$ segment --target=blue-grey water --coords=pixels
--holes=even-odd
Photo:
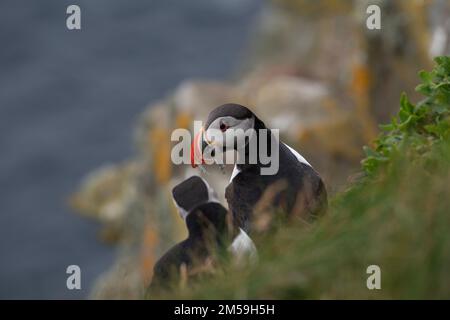
[[[86,173],[105,163],[121,161],[132,155],[132,128],[138,116],[150,101],[164,97],[184,79],[193,77],[219,79],[226,78],[242,58],[261,4],[259,0],[90,0],[42,0],[38,1],[2,0],[0,4],[0,298],[86,298],[95,279],[114,262],[115,249],[98,242],[99,225],[77,215],[67,207],[66,199]],[[82,30],[69,32],[66,27],[66,8],[70,3],[81,6]],[[82,289],[69,291],[66,287],[66,267],[72,264],[80,265],[82,274]]]

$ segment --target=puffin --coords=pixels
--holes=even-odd
[[[184,269],[189,279],[202,274],[202,271],[208,271],[211,264],[217,263],[222,257],[226,257],[230,254],[241,262],[244,258],[253,259],[256,255],[256,248],[250,237],[244,232],[235,228],[233,223],[230,223],[230,213],[218,200],[215,192],[204,179],[198,176],[192,176],[174,187],[172,191],[173,200],[181,216],[185,221],[188,232],[188,237],[168,250],[156,263],[153,269],[153,275],[151,283],[147,290],[147,294],[160,290],[166,290],[179,283],[183,277],[182,273]]]
[[[251,235],[253,227],[254,209],[258,202],[270,187],[281,181],[287,186],[275,195],[271,201],[274,212],[282,212],[288,215],[294,214],[308,221],[312,220],[327,211],[327,192],[323,181],[318,173],[301,154],[281,141],[274,134],[273,130],[267,128],[263,121],[259,118],[248,108],[239,104],[229,103],[217,107],[210,112],[203,127],[195,136],[191,146],[191,164],[194,168],[200,165],[213,163],[205,161],[206,148],[214,147],[210,155],[214,156],[216,149],[220,152],[235,151],[238,158],[244,161],[236,161],[229,183],[225,191],[225,197],[233,216],[233,222],[246,233]],[[262,174],[262,169],[268,167],[268,163],[261,158],[261,146],[265,146],[268,155],[274,152],[278,157],[278,170],[273,174]],[[242,139],[237,139],[240,133],[238,129],[251,132]],[[231,144],[228,132],[232,128],[236,133]],[[254,161],[249,161],[253,156]],[[222,136],[216,134],[222,132]],[[258,148],[252,148],[252,144]]]

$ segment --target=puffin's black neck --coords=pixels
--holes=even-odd
[[[233,234],[233,230],[230,227],[227,218],[228,211],[219,203],[209,202],[200,205],[192,210],[188,215],[186,219],[186,222],[189,233],[188,239],[191,241],[199,241],[199,242],[212,244],[220,246],[225,245]]]
[[[267,146],[267,150],[264,151],[269,158],[272,152],[271,147],[271,139],[275,139],[272,134],[271,130],[267,128],[265,124],[258,117],[254,116],[255,121],[254,124],[255,135],[249,140],[244,149],[238,156],[241,160],[237,164],[238,169],[241,171],[247,171],[256,170],[262,167],[269,166],[262,163],[261,160],[261,156],[260,147],[261,139],[265,139],[265,145]],[[255,158],[255,155],[249,155],[252,150],[256,150],[256,164],[252,161],[252,157]],[[266,134],[263,136],[260,130],[267,130]],[[256,148],[251,149],[250,144],[256,144]],[[244,164],[242,161],[242,157],[244,157]]]

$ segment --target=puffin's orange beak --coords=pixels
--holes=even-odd
[[[200,164],[205,164],[205,161],[203,157],[203,150],[201,150],[201,146],[203,146],[203,133],[204,131],[203,126],[200,131],[195,135],[192,143],[191,144],[190,157],[191,155],[191,165],[194,169],[195,168]]]

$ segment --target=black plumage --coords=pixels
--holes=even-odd
[[[185,268],[187,277],[191,277],[193,273],[201,274],[203,272],[195,272],[211,262],[217,262],[219,258],[225,257],[227,253],[227,249],[236,233],[228,218],[228,210],[223,207],[220,203],[216,202],[208,185],[202,178],[195,176],[184,181],[175,187],[172,193],[175,201],[182,210],[186,210],[187,214],[185,220],[188,231],[188,237],[183,241],[170,248],[156,263],[153,270],[153,277],[147,293],[150,295],[156,291],[173,288],[171,287],[178,285],[182,276],[181,269]]]
[[[209,187],[203,179],[198,176],[192,176],[187,179],[173,188],[172,193],[173,198],[176,204],[179,208],[187,213],[200,204],[212,201],[211,197],[213,194],[209,191]]]
[[[253,209],[264,193],[270,186],[277,182],[282,181],[286,182],[286,187],[273,198],[272,205],[287,214],[296,213],[307,219],[317,216],[326,211],[327,205],[327,194],[325,186],[319,175],[303,158],[299,159],[289,147],[280,141],[278,144],[279,166],[278,172],[273,175],[262,175],[260,168],[266,166],[260,160],[259,151],[256,164],[249,164],[249,152],[248,143],[243,154],[239,155],[245,158],[245,164],[235,164],[239,173],[232,178],[226,190],[225,194],[229,207],[233,214],[233,219],[237,226],[250,233],[252,228]],[[260,129],[268,130],[266,143],[269,156],[272,151],[270,141],[272,133],[258,117],[246,107],[236,104],[224,104],[211,112],[206,123],[205,129],[219,117],[225,117],[230,116],[237,119],[253,118],[256,135],[251,139],[257,139],[259,149]]]
[[[271,186],[280,181],[286,182],[286,186],[273,198],[271,205],[288,214],[292,213],[295,207],[296,212],[306,219],[314,218],[327,210],[327,193],[323,182],[315,170],[308,165],[300,162],[293,158],[294,156],[284,144],[279,144],[280,167],[276,175],[260,175],[260,164],[250,165],[237,165],[239,172],[226,188],[225,195],[229,207],[233,214],[235,223],[245,231],[251,234],[251,228],[254,208],[266,190]]]
[[[222,254],[226,254],[226,250],[232,240],[231,234],[227,222],[227,210],[221,205],[217,203],[204,203],[192,210],[186,218],[186,224],[189,231],[189,235],[187,239],[177,244],[167,251],[158,261],[154,267],[154,272],[149,291],[167,289],[177,285],[180,281],[181,273],[181,268],[184,264],[188,277],[196,269],[200,269],[206,264],[219,258]]]

